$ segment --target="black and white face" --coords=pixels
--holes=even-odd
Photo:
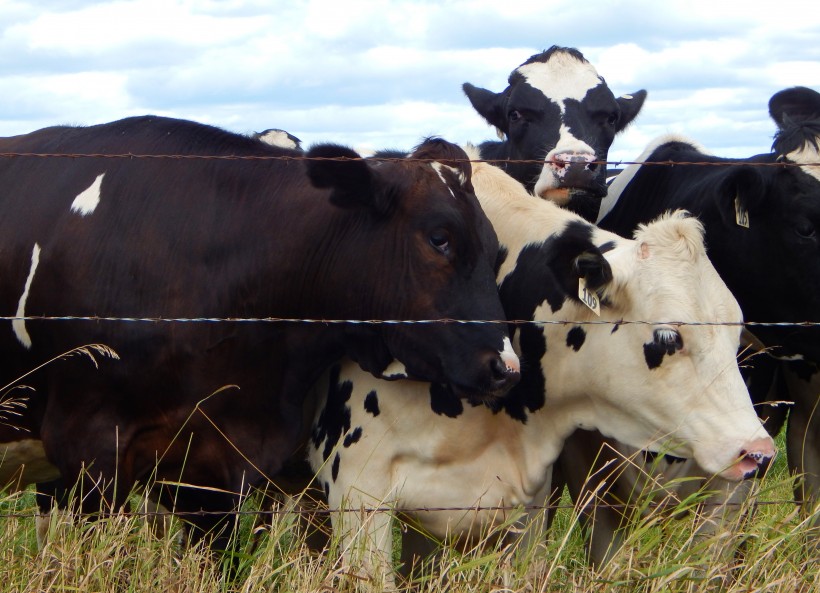
[[[536,195],[563,205],[568,203],[575,193],[601,199],[606,193],[606,159],[615,135],[635,118],[647,93],[642,91],[616,99],[604,80],[578,51],[561,48],[553,48],[528,60],[511,73],[507,90],[497,95],[465,84],[465,91],[476,109],[506,137],[508,158],[529,161],[524,163],[509,163],[503,168]]]

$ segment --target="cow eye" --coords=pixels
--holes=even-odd
[[[795,228],[796,233],[801,237],[807,239],[813,239],[816,235],[816,230],[813,224],[809,220],[805,220],[798,223]]]
[[[437,230],[430,234],[429,239],[430,243],[436,250],[445,255],[449,254],[450,248],[449,234],[443,230]]]
[[[508,115],[509,121],[513,122],[517,121],[521,119],[521,113],[517,110],[511,110]]]
[[[613,112],[606,118],[606,123],[611,126],[615,126],[618,123],[619,119],[619,115],[617,112]]]
[[[683,340],[680,334],[677,330],[670,328],[661,328],[654,331],[654,342],[669,349],[680,350],[683,348]]]

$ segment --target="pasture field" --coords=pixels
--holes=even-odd
[[[760,484],[755,512],[726,531],[702,541],[693,536],[694,515],[676,519],[650,511],[612,563],[599,570],[586,567],[580,530],[570,509],[561,504],[551,536],[513,563],[501,545],[486,541],[461,552],[450,549],[418,573],[412,590],[456,593],[479,592],[692,592],[699,591],[807,593],[820,590],[820,554],[811,542],[817,538],[790,500],[792,481],[786,473],[782,454],[769,474]],[[227,556],[216,557],[199,547],[185,549],[179,543],[179,521],[173,520],[164,535],[157,535],[139,515],[120,515],[97,521],[68,521],[65,515],[52,515],[47,544],[38,553],[34,517],[36,506],[32,491],[0,496],[0,592],[147,592],[222,593],[268,591],[297,592],[330,592],[355,590],[355,579],[342,577],[336,541],[323,553],[310,553],[296,515],[279,506],[270,521],[259,518],[259,498],[248,498],[238,519],[240,534],[231,557],[234,570],[226,571]],[[690,499],[679,506],[683,509],[697,502]]]

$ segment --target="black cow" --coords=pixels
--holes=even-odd
[[[578,50],[554,46],[531,57],[510,73],[507,89],[497,93],[465,83],[463,89],[475,109],[496,129],[503,140],[483,142],[479,147],[482,159],[510,159],[529,162],[498,163],[501,167],[536,195],[565,206],[591,221],[596,220],[601,198],[606,195],[606,159],[615,135],[633,121],[642,107],[647,93],[643,89],[616,99],[604,80]]]
[[[677,137],[665,137],[653,143],[638,160],[645,162],[705,162],[715,165],[631,166],[614,181],[603,207],[613,206],[604,215],[599,225],[620,234],[630,234],[639,222],[650,220],[667,209],[685,208],[697,215],[704,224],[709,257],[739,302],[747,321],[780,322],[820,322],[820,248],[817,230],[820,223],[820,93],[799,86],[776,93],[769,102],[770,115],[778,125],[772,152],[743,159],[726,159],[708,155],[693,142]],[[820,417],[815,411],[818,398],[817,364],[820,360],[820,327],[754,325],[747,328],[776,357],[803,361],[782,363],[779,371],[766,368],[765,360],[757,362],[752,381],[767,376],[765,385],[752,385],[751,394],[759,400],[769,398],[796,401],[790,413],[788,432],[788,458],[791,469],[807,477],[797,497],[815,501],[820,493]],[[568,441],[559,463],[575,500],[585,496],[581,487],[593,464],[598,468],[619,459],[608,446],[598,453],[603,437],[578,433]],[[595,510],[592,560],[605,561],[621,515],[611,508],[600,507]],[[609,502],[621,502],[635,491],[635,484],[627,480],[610,481]],[[758,409],[762,416],[779,413],[767,406]]]
[[[165,481],[159,501],[180,511],[230,511],[243,490],[276,473],[304,439],[313,411],[303,409],[303,394],[328,365],[345,354],[378,376],[396,359],[410,377],[453,383],[460,395],[484,401],[501,397],[519,376],[505,327],[497,324],[339,324],[291,322],[128,322],[34,319],[39,316],[172,318],[403,319],[503,319],[494,278],[498,242],[472,191],[469,165],[451,167],[429,162],[367,163],[350,149],[333,145],[317,145],[306,154],[312,158],[349,159],[300,162],[263,159],[301,154],[193,122],[146,116],[90,127],[55,127],[0,140],[1,153],[203,155],[217,158],[5,158],[0,163],[0,305],[3,315],[17,317],[0,337],[3,385],[44,362],[85,344],[104,344],[119,354],[119,360],[98,355],[98,370],[79,356],[57,361],[24,380],[34,391],[20,423],[29,431],[18,438],[5,429],[2,434],[35,449],[38,442],[64,485],[82,479],[83,511],[99,511],[101,499],[119,507],[135,482]],[[418,154],[447,163],[466,157],[458,147],[433,138],[420,146]],[[193,517],[200,534],[218,525],[224,516]],[[23,464],[17,443],[4,443],[1,453]],[[0,478],[18,478],[20,468],[3,464]]]

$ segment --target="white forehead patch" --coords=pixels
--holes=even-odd
[[[71,210],[81,216],[89,215],[93,213],[100,201],[100,190],[102,181],[105,173],[99,175],[89,187],[78,195],[71,204]]]
[[[548,62],[536,62],[520,66],[517,70],[531,86],[539,90],[548,98],[558,103],[563,114],[564,108],[564,100],[569,99],[582,100],[589,90],[603,83],[596,70],[591,64],[582,62],[566,53],[555,53]]]
[[[442,169],[446,169],[452,172],[458,180],[460,185],[463,187],[466,181],[465,177],[461,171],[453,167],[441,164],[438,161],[430,164],[442,181],[447,187],[453,197],[456,197],[442,173]]]
[[[786,158],[790,161],[802,165],[800,168],[809,175],[820,181],[820,155],[820,151],[808,142],[801,148],[786,155]]]
[[[33,278],[39,263],[41,248],[36,242],[32,251],[31,263],[29,273],[26,280],[23,293],[20,298],[15,317],[20,318],[25,317],[25,308]],[[26,349],[30,349],[32,345],[31,337],[28,333],[23,319],[14,319],[12,322],[12,328],[18,340]]]
[[[272,146],[290,149],[298,149],[299,146],[286,131],[277,129],[273,129],[261,133],[258,137],[259,140]]]

